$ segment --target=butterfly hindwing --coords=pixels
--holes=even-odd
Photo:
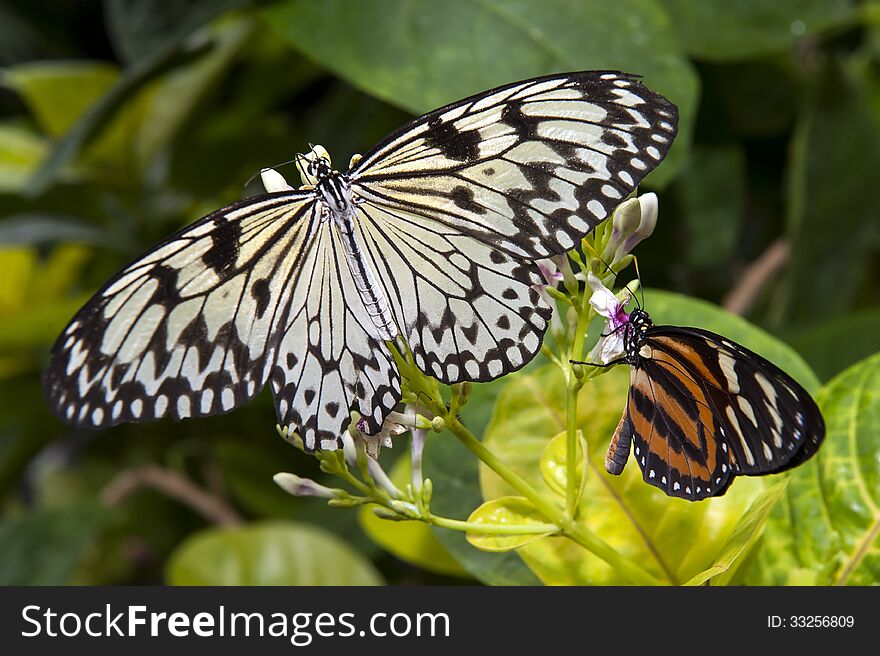
[[[518,256],[538,258],[570,250],[614,209],[664,157],[677,131],[677,110],[668,100],[644,87],[634,76],[614,71],[593,71],[549,76],[512,84],[454,103],[411,121],[363,158],[351,173],[356,194],[374,203],[404,209]]]
[[[544,282],[536,266],[447,228],[440,223],[415,216],[406,212],[365,203],[360,206],[358,225],[369,260],[373,264],[418,367],[426,373],[449,385],[463,380],[488,381],[520,368],[532,359],[539,349],[552,312],[532,286]]]
[[[824,423],[815,402],[803,388],[775,365],[744,347],[713,333],[699,329],[660,326],[649,328],[639,365],[632,369],[627,415],[633,437],[634,452],[646,482],[661,488],[668,494],[694,500],[722,494],[736,475],[758,475],[780,472],[806,460],[815,453],[824,436]]]
[[[401,398],[400,377],[395,363],[385,344],[372,337],[370,320],[346,263],[340,238],[330,222],[314,224],[311,240],[312,247],[296,282],[290,310],[280,341],[278,357],[271,379],[280,424],[297,426],[307,451],[341,447],[341,435],[350,423],[350,408],[358,409],[370,434],[378,432],[384,419]]]

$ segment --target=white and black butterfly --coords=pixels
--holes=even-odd
[[[697,328],[654,325],[646,311],[636,308],[622,327],[624,356],[609,364],[624,362],[632,366],[628,404],[611,441],[605,461],[606,471],[616,475],[622,473],[632,449],[645,481],[671,495],[693,501],[724,494],[736,476],[779,473],[805,462],[817,452],[825,436],[825,424],[817,405],[808,392],[780,368],[754,352],[722,336]]]
[[[531,286],[544,282],[533,260],[569,250],[616,206],[666,155],[677,130],[677,108],[626,73],[600,71],[553,75],[510,84],[440,108],[401,127],[344,173],[333,171],[326,157],[311,158],[309,168],[316,185],[249,198],[220,209],[173,235],[122,270],[82,308],[56,342],[43,385],[51,407],[66,422],[96,428],[169,416],[179,418],[226,413],[254,396],[270,381],[280,424],[299,432],[307,449],[336,449],[355,409],[373,434],[401,398],[400,376],[385,341],[403,335],[420,369],[445,383],[490,380],[522,367],[538,352],[551,311]]]

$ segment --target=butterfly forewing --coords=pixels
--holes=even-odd
[[[314,204],[312,197],[292,192],[236,204],[208,216],[167,239],[117,275],[80,310],[53,347],[53,360],[44,375],[44,386],[51,406],[61,418],[80,425],[103,427],[126,421],[141,421],[169,415],[178,418],[225,413],[253,396],[263,387],[274,359],[275,337],[284,317],[290,290],[289,280],[297,273]]]
[[[824,436],[824,423],[816,405],[808,393],[789,376],[761,356],[716,334],[696,329],[661,326],[649,329],[639,365],[633,367],[627,412],[636,458],[646,481],[659,487],[669,494],[694,500],[722,494],[736,475],[759,475],[779,472],[806,460],[815,453]]]
[[[457,232],[474,237],[517,256],[534,258],[567,251],[611,212],[664,157],[677,131],[677,113],[674,105],[640,84],[635,77],[619,72],[598,71],[558,75],[517,83],[449,105],[411,122],[362,159],[352,173],[355,193],[376,203],[403,208],[417,216],[428,217]]]

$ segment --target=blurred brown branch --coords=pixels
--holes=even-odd
[[[751,308],[772,278],[779,272],[789,259],[790,251],[789,241],[781,237],[776,240],[755,260],[749,264],[735,285],[723,300],[723,307],[729,311],[738,315],[743,315]]]
[[[151,488],[179,501],[201,515],[210,522],[221,525],[233,525],[242,523],[242,516],[223,499],[204,490],[179,473],[153,465],[147,465],[124,470],[108,483],[101,492],[101,501],[108,506],[116,506],[134,492],[141,488]]]

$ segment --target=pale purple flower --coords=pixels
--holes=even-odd
[[[612,293],[593,272],[588,273],[588,285],[593,291],[589,303],[595,311],[607,320],[601,337],[589,354],[588,359],[592,362],[607,364],[623,355],[624,351],[624,327],[629,320],[629,315],[625,310],[625,306],[629,302],[631,295],[628,289],[624,288],[621,300]]]

